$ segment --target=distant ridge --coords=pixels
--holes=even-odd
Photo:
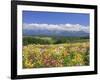
[[[47,25],[49,24],[24,24],[23,27],[23,35],[26,36],[31,35],[29,36],[33,35],[37,35],[52,36],[69,36],[73,37],[71,36],[78,37],[78,36],[81,37],[89,36],[89,27],[87,27],[77,24],[74,25],[68,24],[52,25],[54,24],[50,25],[52,24]]]

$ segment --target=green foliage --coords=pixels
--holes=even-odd
[[[23,40],[23,45],[34,44],[53,44],[54,42],[54,40],[50,38],[45,37],[47,38],[43,37],[44,38],[38,37],[24,37]]]
[[[90,40],[86,37],[55,37],[49,36],[47,37],[43,36],[45,37],[41,36],[43,37],[39,36],[27,36],[29,37],[26,36],[24,37],[23,38],[23,45],[34,44],[55,44],[68,43],[82,42],[87,42]]]

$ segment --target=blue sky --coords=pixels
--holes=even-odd
[[[23,15],[22,13],[23,19],[23,23],[29,24],[33,23],[42,24],[68,24],[66,23],[73,24],[79,24],[85,26],[89,26],[89,14],[77,13],[68,13],[54,12],[46,12],[32,11],[23,11]]]

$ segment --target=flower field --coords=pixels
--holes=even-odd
[[[88,42],[83,42],[69,43],[53,44],[32,44],[24,45],[23,48],[23,68],[39,68],[54,67],[60,67],[75,66],[85,66],[89,65],[89,42],[87,41]]]

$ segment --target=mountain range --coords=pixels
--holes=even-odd
[[[23,27],[23,35],[26,36],[30,35],[30,36],[34,35],[38,35],[51,36],[69,36],[73,37],[71,36],[76,37],[82,37],[89,36],[89,27],[80,25],[78,24],[73,25],[71,24],[61,24],[57,25],[56,23],[56,25],[52,24],[38,24],[34,23],[36,24],[24,24]]]

